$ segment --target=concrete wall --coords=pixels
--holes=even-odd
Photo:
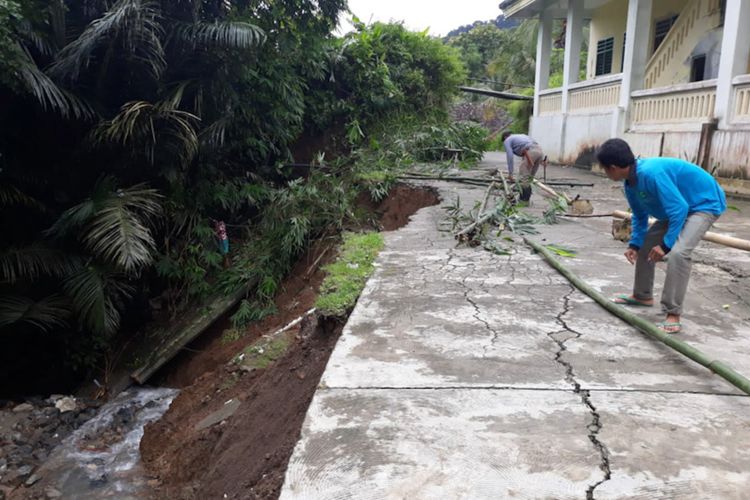
[[[699,161],[698,157],[700,142],[700,132],[665,132],[662,148],[662,156],[678,158],[694,163]]]
[[[750,180],[750,130],[719,130],[714,133],[710,155],[710,162],[711,168],[716,168],[719,175],[723,177],[742,179],[746,181]]]
[[[561,162],[560,154],[561,150],[563,114],[549,114],[551,115],[532,116],[530,120],[530,131],[529,135],[535,139],[540,145],[550,161],[557,162]]]
[[[625,133],[622,138],[628,142],[636,157],[648,157],[659,156],[661,150],[662,138],[663,133]]]
[[[593,150],[600,144],[610,138],[610,132],[612,128],[613,111],[596,114],[569,114],[567,118],[566,131],[564,139],[564,153],[561,161],[566,164],[591,165],[593,161]]]
[[[628,4],[628,0],[613,0],[591,12],[591,16],[588,57],[586,74],[588,79],[595,78],[597,42],[610,37],[614,37],[614,49],[612,67],[612,73],[621,73],[623,46],[623,36],[626,30]]]
[[[623,137],[631,146],[635,155],[645,157],[662,156],[678,158],[689,161],[694,163],[698,161],[698,155],[700,143],[700,132],[631,132],[624,134]]]

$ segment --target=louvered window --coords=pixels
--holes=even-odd
[[[604,39],[597,42],[597,47],[596,66],[595,75],[597,76],[611,73],[612,69],[613,52],[614,44],[614,37],[609,37],[611,38]]]
[[[674,16],[655,22],[654,33],[654,45],[653,47],[654,53],[666,37],[672,27],[676,21],[679,15],[674,15]]]

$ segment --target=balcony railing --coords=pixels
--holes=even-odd
[[[617,107],[619,102],[622,74],[616,74],[608,77],[585,81],[577,84],[571,85],[569,89],[568,111],[572,113],[583,112],[610,111]]]
[[[553,114],[558,114],[562,112],[562,89],[558,88],[545,90],[539,93],[539,109],[538,111],[540,115]]]
[[[562,88],[556,88],[544,90],[539,93],[539,108],[538,112],[540,115],[557,114],[566,111],[572,113],[591,113],[612,111],[619,103],[622,74],[617,74],[573,84],[569,86],[568,110],[562,110]]]
[[[706,81],[632,92],[632,105],[631,122],[633,128],[640,129],[668,125],[673,129],[677,128],[687,130],[700,129],[701,124],[713,119],[716,97],[716,79]]]
[[[734,97],[733,122],[738,123],[750,123],[750,75],[737,76],[733,81],[734,87]]]

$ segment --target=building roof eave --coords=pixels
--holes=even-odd
[[[536,16],[539,12],[543,3],[539,0],[504,0],[500,2],[499,7],[502,11],[504,16],[507,18],[515,17],[519,18],[532,17]]]

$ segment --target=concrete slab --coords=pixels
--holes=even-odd
[[[721,378],[615,318],[576,289],[524,245],[516,243],[512,256],[498,256],[478,248],[456,247],[442,207],[421,209],[406,227],[386,235],[386,245],[330,359],[305,421],[302,436],[291,459],[281,499],[368,498],[742,498],[750,487],[750,458],[743,443],[750,442],[750,400]],[[683,339],[750,377],[750,254],[702,243],[694,254],[695,264],[686,305]],[[536,240],[577,250],[578,257],[564,260],[569,268],[606,296],[629,291],[633,270],[622,255],[626,246],[610,236],[611,219],[562,220],[557,225],[539,225]],[[596,182],[593,188],[577,188],[569,193],[593,200],[597,213],[626,208],[621,187],[581,170],[549,168],[549,177]],[[483,197],[484,189],[436,181],[445,206],[459,196],[464,207]],[[750,238],[750,221],[731,213],[715,227]],[[490,155],[474,175],[503,166],[501,155]],[[659,307],[635,310],[649,320],[662,320]],[[530,211],[539,215],[548,204],[536,194]],[[657,296],[664,276],[661,265],[656,278]],[[745,213],[750,213],[750,204],[733,201]]]
[[[585,498],[587,489],[603,479],[600,454],[586,436],[591,417],[579,396],[570,392],[473,390],[329,390],[316,397],[309,410],[301,442],[289,465],[282,498],[324,499],[366,499],[443,498],[460,499],[539,498]]]
[[[747,445],[747,437],[750,430],[750,398],[691,394],[591,392],[591,400],[603,424],[598,436],[607,446],[612,477],[597,487],[596,499],[632,498],[647,499],[661,498],[720,499],[747,499],[750,483],[750,449]]]

